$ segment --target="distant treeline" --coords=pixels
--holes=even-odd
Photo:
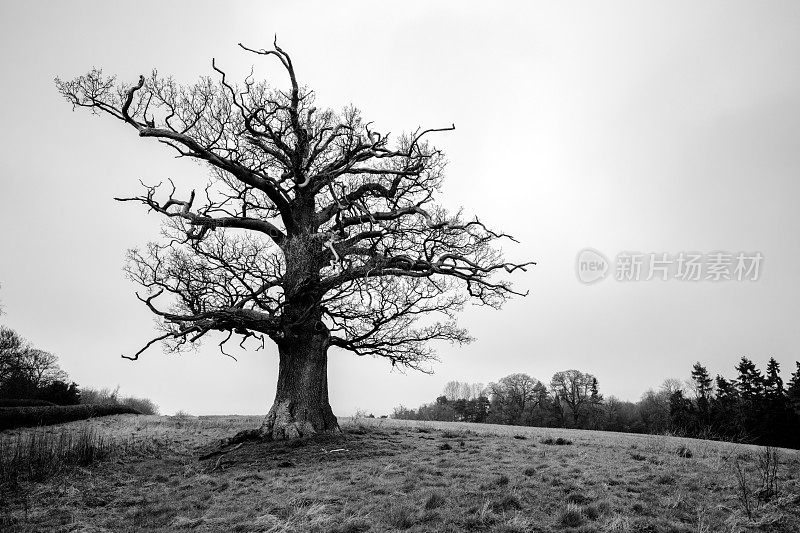
[[[0,326],[0,408],[5,409],[2,414],[6,418],[12,416],[8,409],[14,407],[55,405],[60,406],[71,406],[81,404],[95,404],[125,406],[131,409],[118,409],[119,413],[133,410],[145,414],[158,414],[158,406],[148,399],[132,397],[119,397],[118,390],[81,388],[59,367],[57,355],[34,347],[15,331],[4,326]],[[20,409],[20,417],[28,421],[31,417],[44,416],[43,420],[50,420],[57,410],[50,409],[37,411],[23,417]],[[77,413],[112,412],[113,409],[98,410],[73,409],[58,411],[71,414],[65,416],[78,416]]]
[[[0,325],[0,399],[32,399],[44,401],[59,405],[74,405],[80,403],[80,396],[77,384],[69,381],[67,373],[60,368],[57,357],[52,353],[33,347],[15,331]]]
[[[435,402],[412,409],[401,406],[394,409],[393,418],[404,419],[448,421],[461,421],[545,427],[560,427],[657,434],[669,433],[684,436],[800,448],[800,361],[786,384],[780,376],[780,366],[774,358],[770,359],[764,374],[749,359],[743,356],[735,369],[739,374],[734,380],[717,375],[713,380],[704,366],[699,362],[694,365],[688,380],[667,379],[658,391],[648,390],[638,402],[621,401],[613,396],[606,398],[600,393],[596,376],[576,370],[557,372],[547,385],[527,374],[512,374],[488,386],[450,381]]]

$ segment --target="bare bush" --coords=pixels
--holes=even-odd
[[[120,400],[120,404],[134,409],[145,415],[159,415],[159,407],[151,399],[132,397],[125,397]]]
[[[733,460],[733,471],[736,484],[736,492],[737,498],[748,518],[752,520],[754,512],[762,505],[776,498],[779,493],[779,480],[778,476],[779,462],[779,455],[776,449],[770,446],[766,446],[757,454],[755,468],[749,468],[745,458],[737,455]]]
[[[757,457],[757,469],[760,485],[759,489],[755,492],[760,501],[767,502],[777,497],[779,493],[778,478],[779,456],[777,450],[771,446],[765,446]]]
[[[81,393],[81,403],[86,404],[118,404],[119,385],[114,389],[106,388],[98,389],[87,387],[82,388]]]
[[[113,389],[107,388],[100,389],[88,388],[84,388],[81,392],[81,404],[102,404],[121,405],[129,407],[137,411],[142,414],[151,415],[155,415],[159,414],[159,408],[157,404],[149,399],[130,396],[131,397],[120,397],[119,392],[119,386]]]
[[[747,466],[736,456],[733,463],[733,471],[736,482],[736,495],[739,502],[748,518],[752,519],[755,503],[753,499],[748,478]]]

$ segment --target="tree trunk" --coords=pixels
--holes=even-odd
[[[264,422],[261,431],[266,438],[274,440],[291,439],[312,435],[318,433],[339,431],[338,423],[329,404],[327,376],[327,361],[328,333],[318,321],[317,326],[308,328],[279,344],[279,371],[276,396],[275,401]]]
[[[579,406],[574,407],[576,408],[572,408],[573,422],[576,429],[579,425]]]

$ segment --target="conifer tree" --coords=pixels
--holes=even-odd
[[[762,399],[764,395],[765,380],[760,370],[758,370],[753,362],[748,358],[743,356],[736,368],[739,373],[738,380],[738,389],[743,400],[751,403],[755,403]]]
[[[785,396],[785,391],[783,381],[780,376],[780,366],[773,356],[771,357],[768,363],[764,384],[766,397],[772,401],[781,401]]]
[[[800,360],[796,364],[796,370],[792,375],[787,387],[787,394],[788,400],[793,409],[800,414]]]
[[[696,398],[699,423],[702,427],[708,427],[710,420],[710,401],[712,380],[709,375],[708,370],[699,362],[694,364],[691,374],[692,379],[695,385]]]

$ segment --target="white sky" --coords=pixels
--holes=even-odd
[[[277,371],[276,350],[241,352],[238,363],[218,353],[214,342],[195,353],[167,356],[156,347],[133,363],[118,356],[135,351],[154,334],[152,319],[121,272],[125,251],[157,237],[158,217],[111,197],[139,193],[138,179],[153,183],[171,176],[185,190],[205,181],[202,167],[175,159],[165,146],[142,140],[118,121],[71,110],[54,89],[53,77],[72,78],[97,65],[129,82],[154,68],[187,83],[209,73],[212,56],[231,74],[245,75],[253,63],[278,84],[286,83],[275,66],[239,50],[235,43],[267,48],[275,35],[292,56],[301,81],[316,90],[318,106],[358,105],[379,131],[456,124],[457,130],[436,139],[450,159],[445,200],[518,238],[522,244],[504,247],[510,258],[537,260],[540,266],[517,278],[517,287],[532,293],[498,311],[469,307],[461,319],[478,340],[464,349],[441,344],[434,375],[391,372],[389,363],[332,351],[328,361],[333,412],[349,416],[357,407],[383,415],[399,404],[414,406],[434,399],[448,380],[489,382],[513,372],[526,372],[548,383],[553,372],[574,367],[597,375],[602,393],[633,400],[668,377],[686,377],[696,359],[707,364],[711,372],[731,375],[737,358],[747,354],[763,367],[770,355],[782,363],[785,379],[798,356],[800,301],[800,185],[800,5],[796,2],[644,2],[394,3],[370,3],[176,2],[5,2],[0,6],[0,118],[0,297],[7,314],[0,319],[42,348],[55,352],[72,378],[84,386],[121,386],[121,393],[150,397],[168,414],[180,409],[196,414],[265,413],[273,400]],[[617,252],[760,251],[765,257],[761,279],[752,283],[604,282],[585,287],[575,278],[575,254],[588,245],[613,257]]]

